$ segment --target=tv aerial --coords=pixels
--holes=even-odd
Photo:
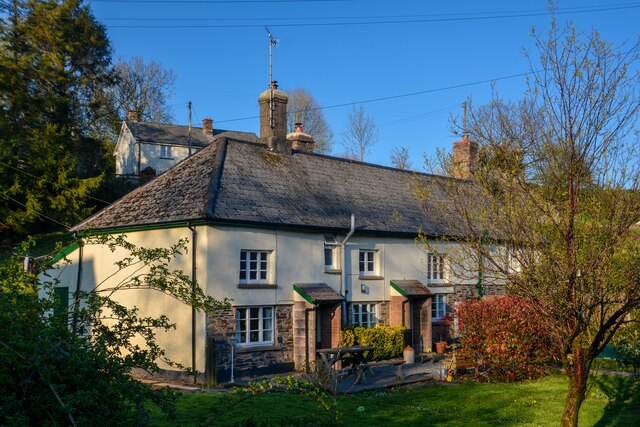
[[[278,46],[279,42],[279,40],[273,37],[273,36],[267,26],[265,26],[265,31],[266,29],[269,39],[269,81],[270,87],[276,86],[277,88],[277,82],[273,80],[272,69],[272,62],[273,48],[274,46]]]

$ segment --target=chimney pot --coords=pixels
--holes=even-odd
[[[208,117],[202,120],[202,124],[203,132],[207,135],[212,135],[213,133],[213,119]]]
[[[129,110],[127,113],[127,119],[131,121],[136,121],[136,123],[139,119],[139,116],[137,111],[133,110]]]
[[[315,142],[310,134],[302,132],[302,128],[301,123],[296,123],[296,131],[292,132],[287,135],[287,140],[290,141],[293,149],[312,153],[314,152],[314,144]]]

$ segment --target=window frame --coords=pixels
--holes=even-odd
[[[243,307],[236,307],[235,321],[236,319],[235,327],[236,345],[239,347],[264,346],[274,345],[275,341],[275,306],[241,306]],[[257,332],[259,339],[256,341],[251,341],[251,332]],[[251,329],[251,320],[257,320],[258,325],[257,329]],[[264,332],[270,332],[270,339],[264,340]],[[270,328],[265,328],[264,320],[270,320]],[[252,317],[252,310],[258,310],[258,317]],[[265,315],[266,309],[270,310],[270,316]],[[240,327],[243,320],[245,323],[245,328]],[[242,334],[246,335],[244,341],[242,339]],[[241,313],[244,313],[244,317],[241,317]]]
[[[352,326],[357,327],[373,328],[380,324],[379,311],[379,303],[365,302],[351,302],[351,310],[350,322]],[[363,311],[363,307],[367,307],[367,311]],[[363,316],[367,316],[366,317],[363,322]],[[359,307],[358,311],[355,307]]]
[[[378,251],[373,249],[359,249],[358,256],[358,271],[360,277],[374,276],[378,276]],[[372,263],[372,268],[370,271],[367,267]],[[364,264],[365,270],[362,269]]]
[[[160,146],[160,158],[165,159],[172,159],[172,146],[170,145],[163,144],[161,145]]]
[[[241,249],[240,254],[240,264],[238,277],[240,284],[270,284],[270,262],[271,251],[267,250],[249,249]],[[252,270],[251,265],[252,261],[256,263],[256,268]],[[251,254],[256,254],[256,260],[251,259]],[[250,277],[254,271],[256,275],[254,279]],[[263,270],[262,266],[263,262],[265,265]],[[264,279],[262,274],[264,271]]]
[[[444,254],[430,252],[427,255],[427,266],[426,275],[428,283],[445,283],[448,279],[448,257]]]
[[[438,294],[434,294],[431,300],[431,313],[432,321],[441,321],[446,317],[448,313],[447,306],[447,294],[442,293]],[[442,314],[439,317],[438,314]]]

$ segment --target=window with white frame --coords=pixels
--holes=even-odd
[[[325,236],[324,249],[324,266],[325,270],[338,270],[338,244],[334,236],[329,235]]]
[[[359,274],[362,276],[369,276],[376,275],[376,251],[372,250],[359,250]]]
[[[269,251],[247,250],[242,250],[240,254],[240,266],[239,275],[240,283],[251,283],[264,284],[268,283]]]
[[[274,341],[274,307],[246,307],[236,309],[236,332],[237,342],[239,345],[264,344],[272,344]]]
[[[163,158],[171,158],[171,146],[167,145],[161,145],[160,148],[160,157]]]
[[[429,252],[427,260],[427,279],[431,282],[440,282],[445,280],[447,257],[446,259],[445,255],[430,253]]]
[[[378,304],[372,303],[353,303],[351,306],[352,310],[351,323],[353,326],[368,327],[375,327],[378,323]]]
[[[447,302],[446,294],[435,294],[432,298],[432,320],[438,320],[444,318],[447,314],[447,309],[446,300]]]

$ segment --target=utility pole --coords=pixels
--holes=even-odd
[[[192,154],[191,132],[192,130],[192,102],[188,100],[188,156],[190,157]]]

